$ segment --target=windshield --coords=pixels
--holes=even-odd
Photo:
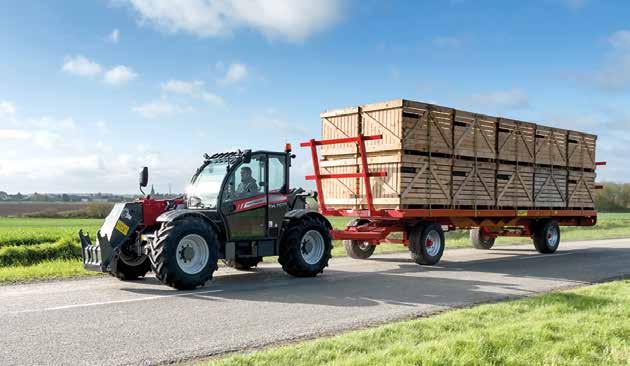
[[[222,182],[228,170],[228,163],[210,163],[196,176],[186,190],[188,202],[188,207],[193,208],[216,208],[219,194],[221,189]]]

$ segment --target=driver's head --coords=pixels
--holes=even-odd
[[[252,172],[250,167],[243,167],[240,169],[241,179],[243,180],[251,178]]]

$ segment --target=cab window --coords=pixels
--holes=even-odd
[[[264,192],[264,183],[265,161],[264,155],[259,155],[257,156],[252,156],[251,162],[240,164],[230,175],[228,179],[228,183],[225,187],[223,197],[224,201],[228,201],[242,199],[258,195]]]
[[[282,192],[286,188],[284,187],[285,181],[285,159],[280,157],[274,156],[270,156],[269,161],[269,170],[268,185],[269,193],[278,193]]]

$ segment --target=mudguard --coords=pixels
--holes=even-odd
[[[297,209],[289,211],[284,215],[285,219],[299,219],[305,216],[311,216],[318,217],[324,220],[329,230],[332,230],[332,226],[326,217],[319,213],[320,212],[309,210],[311,209]]]
[[[179,209],[175,210],[171,210],[163,213],[155,220],[160,223],[167,222],[171,222],[184,217],[185,216],[189,216],[198,217],[210,222],[212,221],[204,214],[198,210],[190,209]]]

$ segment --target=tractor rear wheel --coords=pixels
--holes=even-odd
[[[433,265],[439,262],[443,254],[445,246],[445,240],[443,231],[440,225],[432,223],[418,225],[412,229],[409,235],[409,248],[411,257],[417,264],[424,265]]]
[[[305,216],[298,219],[292,219],[283,235],[280,245],[280,251],[278,261],[286,273],[298,277],[313,277],[322,272],[331,257],[332,243],[328,226],[325,219],[315,216]]]
[[[481,230],[481,228],[475,228],[470,230],[470,237],[472,244],[475,249],[479,249],[488,250],[492,248],[495,242],[495,238],[488,235]]]
[[[554,253],[558,248],[560,241],[560,228],[556,221],[552,220],[544,220],[534,225],[533,240],[535,248],[539,253],[546,254]]]
[[[130,260],[127,258],[123,258],[122,255],[118,257],[116,265],[116,271],[109,274],[123,281],[129,281],[136,280],[140,277],[144,277],[151,269],[151,264],[149,259],[147,256],[143,256],[134,260]]]
[[[229,267],[239,270],[250,270],[258,265],[258,263],[262,262],[262,257],[250,257],[246,258],[238,258],[235,260],[223,260],[224,264]]]
[[[184,219],[163,223],[154,240],[150,242],[149,256],[152,268],[156,276],[162,283],[180,290],[191,289],[202,285],[212,278],[213,273],[217,268],[219,241],[215,229],[208,223],[198,218],[182,218]]]

